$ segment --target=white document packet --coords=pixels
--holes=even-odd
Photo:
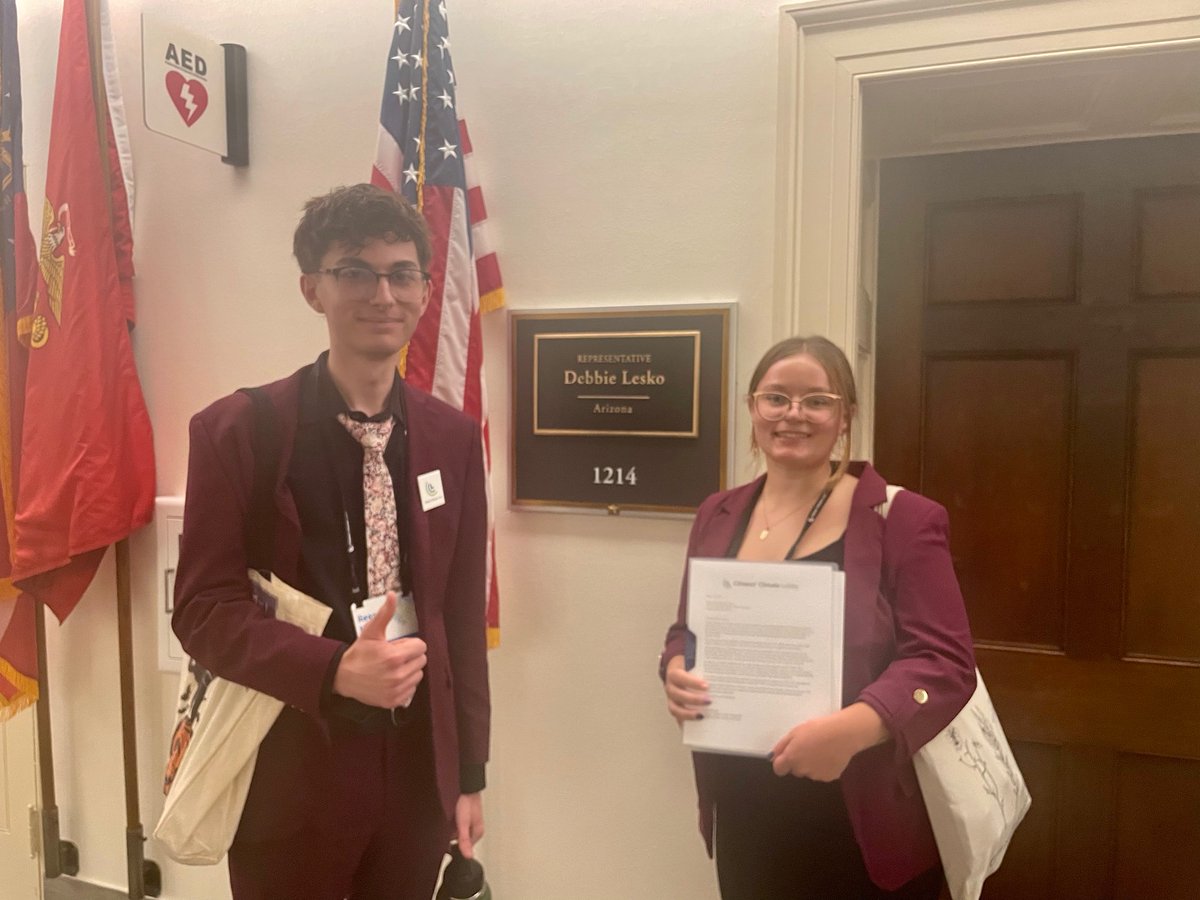
[[[694,558],[689,561],[688,626],[696,639],[695,670],[709,683],[712,702],[701,720],[684,722],[683,742],[696,750],[765,757],[781,737],[797,723],[841,709],[844,611],[844,575],[831,564],[794,562],[762,562]]]

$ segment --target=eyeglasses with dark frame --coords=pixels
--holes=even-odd
[[[794,404],[815,423],[824,423],[832,418],[843,398],[839,395],[825,392],[815,392],[794,398],[778,392],[756,392],[749,395],[753,399],[755,412],[765,421],[778,421],[784,419]]]
[[[430,273],[413,267],[404,267],[385,272],[377,272],[364,266],[356,265],[341,266],[317,270],[311,274],[323,274],[333,276],[339,290],[348,296],[365,298],[375,295],[379,279],[386,279],[391,295],[398,299],[407,298],[431,279]]]

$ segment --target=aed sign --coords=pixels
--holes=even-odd
[[[145,123],[149,129],[224,156],[227,152],[225,52],[221,44],[194,35],[143,13],[142,22],[143,52],[143,80]]]

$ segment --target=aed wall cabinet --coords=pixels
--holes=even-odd
[[[512,311],[510,320],[512,391],[511,504],[514,508],[647,513],[689,513],[707,496],[726,487],[729,457],[727,412],[730,392],[732,303],[607,309]]]

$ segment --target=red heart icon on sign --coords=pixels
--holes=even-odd
[[[207,108],[208,94],[203,84],[195,79],[186,79],[180,72],[172,70],[166,74],[165,83],[170,97],[185,124],[190,127],[197,121]]]

